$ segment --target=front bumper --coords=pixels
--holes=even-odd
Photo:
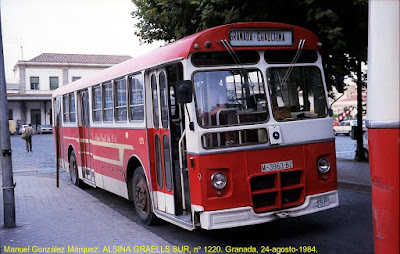
[[[200,220],[201,228],[208,229],[208,230],[215,229],[229,228],[250,225],[259,224],[272,221],[280,218],[295,217],[314,213],[336,207],[339,205],[338,192],[337,190],[329,192],[306,196],[305,201],[302,205],[296,207],[263,213],[255,213],[252,207],[243,207],[221,210],[200,212]]]

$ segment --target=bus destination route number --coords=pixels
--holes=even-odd
[[[287,161],[283,161],[270,163],[262,164],[261,166],[261,170],[262,172],[266,172],[278,170],[288,169],[293,168],[293,161],[291,160]]]

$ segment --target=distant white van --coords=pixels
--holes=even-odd
[[[333,127],[335,134],[336,135],[341,134],[350,135],[353,126],[357,126],[357,120],[346,120],[339,123],[341,124],[338,125]],[[366,131],[366,125],[364,119],[362,122],[363,132]]]

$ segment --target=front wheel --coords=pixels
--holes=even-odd
[[[156,223],[157,219],[153,212],[152,208],[152,204],[149,191],[143,169],[142,167],[138,167],[133,174],[132,183],[133,202],[136,211],[141,220],[147,225],[153,225]]]

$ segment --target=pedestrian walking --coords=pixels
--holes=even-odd
[[[26,148],[27,152],[33,151],[32,150],[32,136],[34,135],[34,131],[32,127],[32,124],[30,124],[23,130],[22,134],[22,138],[25,139],[26,143]]]

